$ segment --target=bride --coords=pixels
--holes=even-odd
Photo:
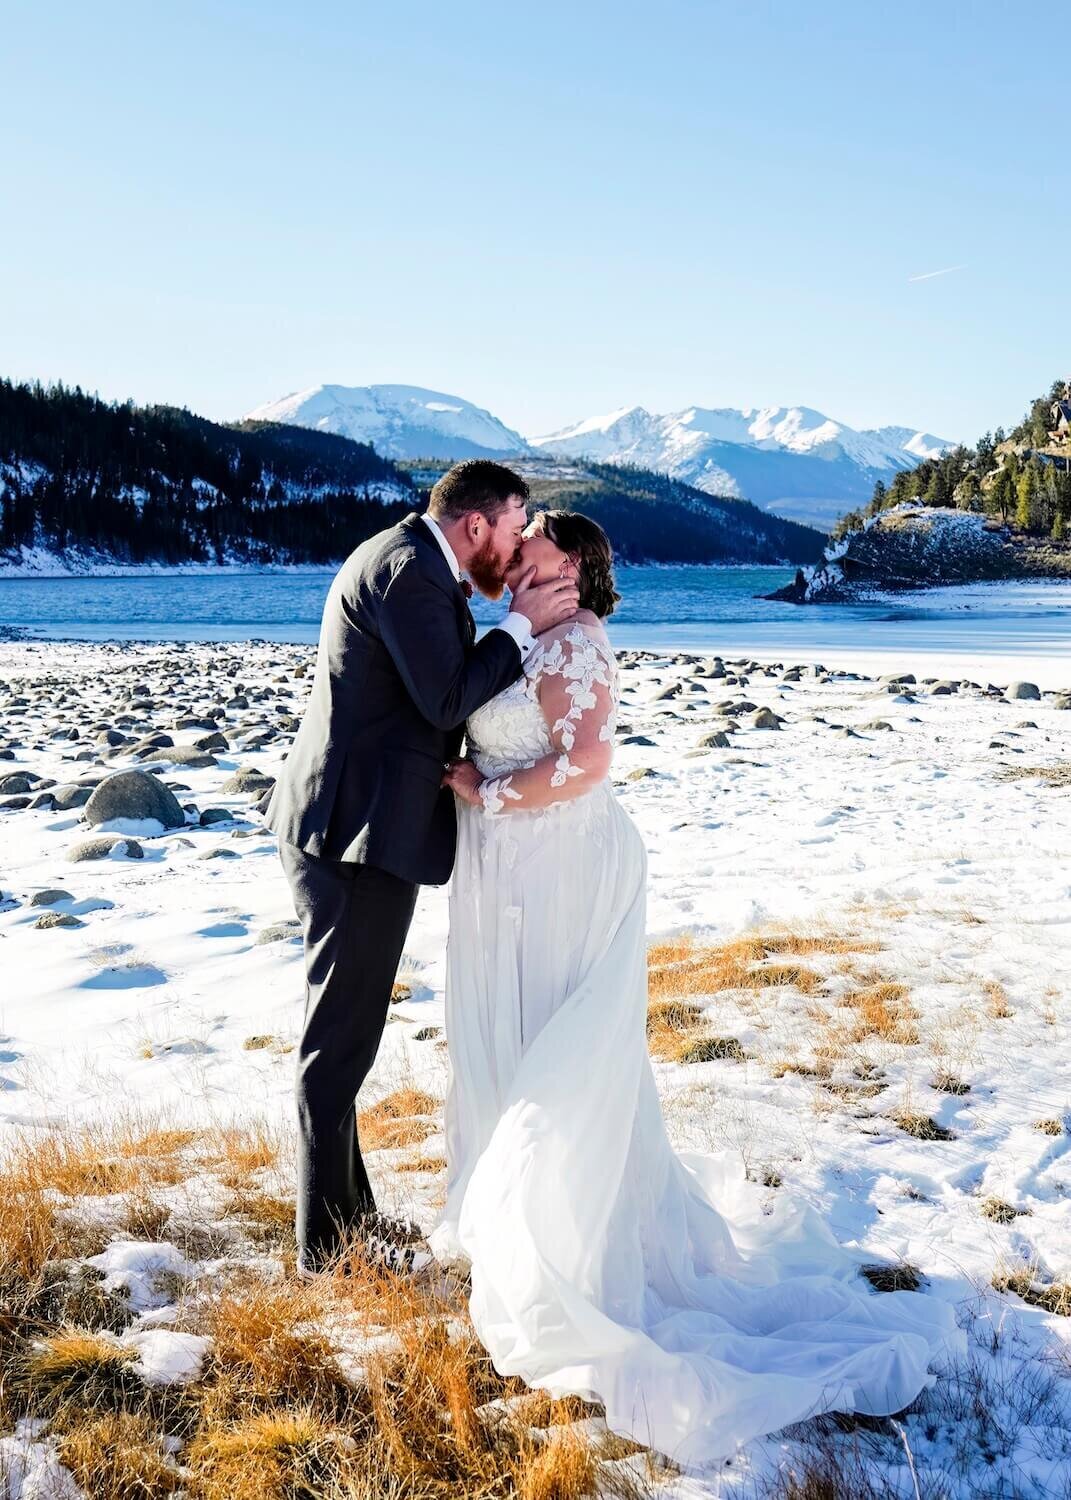
[[[917,1293],[873,1294],[813,1208],[788,1198],[766,1215],[757,1192],[728,1158],[675,1153],[667,1137],[646,1045],[645,848],[608,782],[618,698],[617,666],[603,624],[617,602],[606,535],[586,516],[554,511],[538,514],[527,529],[515,575],[535,564],[539,580],[575,573],[581,606],[575,617],[542,636],[521,677],[467,721],[470,759],[451,763],[446,776],[460,803],[458,853],[451,890],[445,1014],[452,1078],[446,1109],[449,1199],[430,1244],[439,1261],[470,1265],[472,1319],[498,1370],[559,1395],[570,1393],[604,1403],[608,1427],[687,1464],[726,1458],[744,1441],[830,1409],[883,1415],[901,1410],[931,1381],[929,1363],[962,1347],[950,1307]]]

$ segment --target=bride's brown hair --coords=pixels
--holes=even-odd
[[[544,536],[576,562],[579,575],[579,605],[602,618],[610,617],[621,598],[614,586],[612,547],[606,533],[594,520],[580,513],[562,510],[536,512],[531,524],[536,534]]]

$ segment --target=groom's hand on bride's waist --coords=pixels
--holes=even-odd
[[[533,636],[537,636],[561,623],[575,614],[579,603],[577,583],[574,578],[556,578],[540,584],[532,583],[536,573],[536,566],[531,566],[520,579],[513,593],[510,613],[522,615],[528,621]]]

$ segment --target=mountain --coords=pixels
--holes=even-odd
[[[196,563],[322,563],[343,557],[358,540],[414,508],[418,494],[410,478],[368,446],[326,433],[254,423],[235,428],[218,425],[182,409],[105,403],[78,390],[0,382],[0,571],[87,571],[99,566]]]
[[[249,418],[296,424],[370,443],[383,455],[400,460],[425,457],[453,461],[470,456],[509,457],[544,452],[560,457],[630,465],[666,474],[710,494],[749,499],[764,510],[828,531],[839,515],[866,502],[875,484],[951,448],[953,444],[927,433],[896,426],[856,431],[807,407],[709,409],[695,406],[665,415],[652,414],[640,406],[623,407],[605,416],[588,418],[556,432],[527,439],[488,412],[457,396],[408,385],[318,386],[255,408]]]
[[[470,457],[501,458],[530,450],[522,436],[502,423],[490,413],[461,398],[415,386],[382,384],[357,387],[322,384],[265,404],[250,412],[247,419],[290,424],[336,434],[373,445],[380,454],[393,459],[428,457],[453,461]]]
[[[426,501],[428,489],[450,461],[423,457],[408,469],[364,444],[336,434],[258,420],[224,427],[179,408],[110,404],[61,386],[46,388],[0,381],[0,574],[58,573],[191,564],[335,564],[364,539]],[[713,497],[661,474],[534,453],[513,460],[531,483],[533,506],[582,509],[603,523],[623,561],[810,564],[822,556],[822,535],[760,511],[745,501]]]
[[[678,478],[709,493],[747,497],[763,509],[824,529],[871,493],[875,483],[954,446],[930,434],[895,426],[856,431],[807,407],[744,409],[707,409],[695,406],[662,416],[633,405],[530,440],[535,447],[564,456],[593,458],[610,463],[634,463]]]
[[[824,534],[760,510],[746,500],[709,495],[669,476],[633,466],[603,464],[590,461],[563,461],[541,453],[510,460],[529,485],[532,508],[580,510],[603,525],[621,562],[751,564],[805,564],[819,561],[825,540]],[[425,460],[409,466],[413,478],[429,488],[447,462],[435,465]]]

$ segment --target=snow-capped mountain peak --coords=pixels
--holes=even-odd
[[[453,459],[478,456],[498,457],[531,451],[521,435],[498,420],[490,412],[454,395],[411,385],[379,384],[357,387],[325,383],[261,405],[248,413],[247,420],[266,420],[314,428],[373,444],[383,456],[400,459],[426,457]]]

